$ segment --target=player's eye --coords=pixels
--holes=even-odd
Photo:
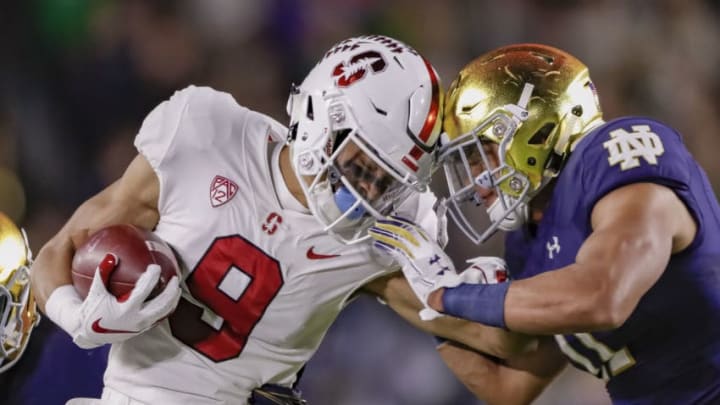
[[[467,162],[471,169],[477,169],[482,170],[484,166],[484,163],[482,155],[476,143],[474,143],[464,147],[463,149]]]
[[[385,175],[381,177],[374,181],[373,186],[378,190],[378,194],[383,194],[390,188],[394,181],[392,177],[388,175]]]
[[[364,174],[365,170],[362,166],[354,162],[350,161],[345,163],[342,167],[343,174],[351,180],[356,180],[361,179]]]

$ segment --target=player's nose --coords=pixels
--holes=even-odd
[[[357,182],[357,187],[358,191],[363,197],[369,201],[373,201],[379,196],[379,192],[374,182],[366,179],[362,179]]]

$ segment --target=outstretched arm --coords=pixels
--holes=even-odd
[[[520,357],[501,360],[476,352],[456,343],[446,342],[440,345],[437,349],[442,359],[458,379],[478,398],[489,404],[513,405],[515,404],[530,404],[558,374],[562,371],[566,364],[552,337],[542,337],[538,350]]]
[[[583,244],[573,264],[556,270],[525,279],[511,282],[506,294],[498,294],[498,286],[465,285],[452,289],[434,291],[429,297],[428,304],[435,309],[457,316],[507,328],[514,331],[532,334],[549,334],[583,332],[612,329],[622,325],[632,312],[641,298],[663,273],[672,254],[682,251],[693,241],[697,226],[684,204],[671,189],[652,183],[636,183],[616,189],[598,201],[593,210],[591,220],[594,231]],[[485,310],[504,303],[504,315],[500,317]],[[493,320],[484,319],[492,314]]]
[[[80,348],[92,348],[105,344],[123,341],[146,331],[163,319],[176,307],[181,294],[178,277],[172,277],[161,293],[152,299],[148,298],[160,275],[160,267],[151,264],[138,279],[127,298],[120,300],[107,291],[104,281],[123,258],[107,251],[105,257],[98,265],[87,295],[83,300],[71,284],[71,262],[77,246],[90,234],[107,225],[119,223],[128,223],[151,230],[158,221],[157,201],[159,190],[158,179],[146,159],[138,155],[132,162],[122,178],[80,206],[65,226],[41,250],[32,267],[32,278],[39,306],[50,319],[68,333]]]
[[[461,343],[481,352],[500,358],[507,358],[535,350],[538,343],[537,338],[476,323],[449,316],[436,318],[430,321],[422,321],[417,314],[423,307],[400,271],[371,282],[364,287],[366,291],[381,298],[398,314],[417,328],[431,334]]]
[[[82,204],[58,233],[42,247],[32,266],[31,279],[36,299],[40,308],[44,313],[47,300],[55,289],[63,285],[71,284],[71,263],[75,250],[90,234],[107,225],[121,223],[129,223],[151,230],[158,221],[157,201],[159,190],[159,182],[151,166],[142,155],[138,155],[131,163],[122,177],[102,191]]]

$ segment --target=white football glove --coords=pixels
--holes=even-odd
[[[435,241],[431,239],[421,227],[405,219],[398,217],[390,217],[383,219],[377,220],[374,226],[367,231],[374,240],[374,247],[380,251],[389,255],[399,263],[406,278],[415,294],[424,306],[419,315],[422,320],[431,320],[443,315],[428,306],[427,299],[431,292],[443,287],[455,287],[464,281],[456,272],[451,259]]]
[[[487,256],[482,256],[466,260],[471,265],[460,274],[463,283],[474,284],[495,284],[508,281],[509,277],[506,263],[501,257]]]
[[[135,285],[127,297],[116,298],[106,290],[105,283],[118,263],[118,257],[109,253],[98,266],[86,299],[82,301],[72,285],[62,286],[53,291],[46,304],[46,315],[72,336],[75,343],[81,348],[88,349],[129,339],[144,332],[169,315],[176,307],[181,295],[178,277],[172,277],[162,292],[151,300],[145,301],[159,280],[161,268],[155,264],[149,265],[147,269],[137,280]]]

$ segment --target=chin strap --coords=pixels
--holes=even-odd
[[[563,130],[560,134],[546,165],[542,187],[552,178],[556,177],[559,173],[562,166],[566,158],[570,148],[569,142],[571,137],[575,132],[575,128],[583,111],[579,106],[575,106],[567,116]]]
[[[555,145],[553,151],[557,154],[561,156],[565,155],[567,151],[567,147],[569,143],[569,140],[574,131],[576,124],[579,118],[574,112],[571,112],[566,120],[566,124],[563,131],[560,134],[558,140]]]
[[[492,223],[499,222],[498,229],[505,231],[512,231],[518,229],[527,221],[528,213],[527,204],[521,202],[512,210],[505,210],[505,206],[511,206],[517,202],[504,194],[500,194],[487,210],[488,215]],[[500,198],[505,198],[505,205],[501,202]]]

